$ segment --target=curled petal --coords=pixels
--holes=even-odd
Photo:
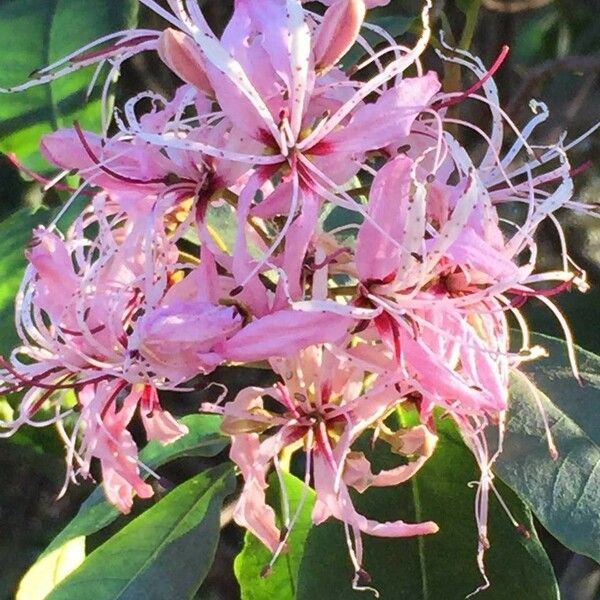
[[[384,522],[383,523],[371,520],[360,514],[354,509],[349,492],[346,486],[343,482],[338,493],[334,488],[335,474],[325,457],[315,453],[314,468],[315,488],[317,499],[313,513],[313,521],[317,524],[332,516],[365,533],[379,537],[408,537],[418,535],[424,535],[436,533],[440,528],[433,522],[426,522],[413,524],[402,521]]]
[[[103,463],[102,467],[103,485],[108,501],[125,514],[129,513],[133,505],[133,496],[134,492],[141,498],[148,498],[153,496],[153,490],[151,486],[145,483],[136,475],[133,480],[130,476],[126,479],[114,468]]]
[[[233,436],[230,457],[239,467],[244,477],[244,486],[241,495],[234,512],[234,518],[237,524],[248,529],[272,551],[277,548],[280,538],[280,532],[275,523],[275,514],[272,508],[266,503],[265,492],[267,485],[265,478],[265,474],[268,463],[261,459],[260,441],[257,434],[242,434]]]
[[[148,439],[156,440],[163,444],[169,444],[179,439],[188,433],[188,428],[184,425],[180,424],[169,412],[161,409],[155,409],[151,412],[141,412],[142,420]]]
[[[401,454],[419,456],[416,460],[389,470],[383,470],[376,474],[371,471],[371,465],[362,452],[351,452],[346,459],[344,474],[344,482],[362,493],[371,486],[380,487],[385,487],[397,485],[408,480],[418,472],[432,454],[438,438],[430,432],[425,426],[421,425],[404,432],[398,437],[402,447]]]
[[[149,385],[134,386],[130,395],[135,397],[136,401],[140,403],[140,412],[142,420],[147,436],[149,440],[156,440],[163,444],[168,444],[174,442],[189,432],[188,428],[184,425],[180,424],[176,420],[169,412],[162,409],[156,388]],[[124,400],[126,405],[128,400]]]

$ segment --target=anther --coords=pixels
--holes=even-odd
[[[522,524],[518,524],[517,528],[516,529],[519,534],[524,538],[526,539],[530,539],[531,535],[531,534],[527,527],[526,527]]]
[[[161,477],[158,481],[159,485],[166,491],[170,491],[170,490],[174,489],[175,485],[172,481],[164,477]]]
[[[289,530],[288,528],[284,526],[281,530],[279,539],[280,543],[282,543],[286,541],[287,537],[289,534]]]
[[[271,574],[272,570],[272,566],[270,565],[265,565],[262,569],[260,573],[260,575],[262,578],[266,578],[267,577]]]
[[[365,569],[361,568],[357,571],[357,574],[359,582],[359,583],[363,584],[367,584],[371,583],[372,579],[370,575]]]

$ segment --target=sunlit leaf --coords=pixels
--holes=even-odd
[[[85,538],[78,537],[71,540],[47,555],[30,569],[20,583],[17,591],[15,600],[44,600],[52,590],[85,560]]]
[[[5,0],[0,6],[0,87],[11,87],[26,81],[30,73],[106,34],[132,26],[136,20],[138,3],[134,0],[120,0],[116,3],[102,0]],[[46,85],[10,95],[0,95],[0,152],[16,152],[20,160],[32,168],[41,170],[49,168],[38,152],[40,136],[61,127],[71,126],[76,118],[86,127],[98,130],[100,109],[99,91],[94,92],[92,99],[88,101],[86,94],[94,69],[88,68]]]
[[[288,550],[279,557],[267,575],[261,576],[273,555],[252,533],[246,533],[243,549],[235,561],[235,573],[240,585],[242,600],[291,600],[295,599],[298,572],[303,553],[305,540],[312,525],[311,514],[315,497],[313,489],[305,488],[303,481],[285,472],[283,475],[289,507],[290,519],[299,511],[287,542]],[[275,510],[281,527],[285,501],[277,477],[274,473],[269,480],[268,501]]]
[[[370,489],[362,495],[355,494],[355,505],[366,515],[382,521],[402,519],[407,522],[434,520],[441,528],[437,534],[415,538],[392,539],[363,536],[365,552],[364,567],[372,579],[371,585],[378,590],[383,600],[414,600],[461,599],[481,585],[482,581],[476,566],[477,531],[474,515],[475,488],[468,484],[480,478],[475,462],[450,420],[445,418],[439,422],[440,442],[434,454],[419,473],[406,483],[392,488]],[[529,537],[525,537],[515,529],[495,498],[490,497],[489,539],[491,547],[486,556],[487,573],[492,587],[479,593],[477,598],[500,600],[521,597],[526,588],[528,600],[558,600],[558,591],[551,565],[537,537],[529,510],[500,481],[497,487],[516,518],[529,531]],[[297,600],[319,599],[326,581],[327,600],[364,599],[364,592],[352,591],[353,569],[348,555],[343,526],[338,522],[330,520],[309,533],[300,570]],[[393,466],[381,463],[381,468]]]
[[[176,488],[156,504],[131,522],[88,556],[81,566],[68,577],[48,596],[46,600],[138,600],[143,598],[168,599],[191,598],[201,585],[213,561],[220,534],[220,512],[224,500],[235,488],[232,465],[222,465],[199,474]]]
[[[600,560],[600,357],[579,348],[578,354],[584,386],[578,384],[566,360],[566,344],[552,337],[538,335],[533,340],[550,350],[550,357],[531,363],[527,370],[532,383],[523,374],[515,374],[513,378],[504,451],[495,467],[498,475],[528,503],[546,529],[566,546],[581,554]],[[557,459],[553,460],[547,444],[540,409],[546,415],[558,453]]]
[[[140,452],[140,460],[150,468],[155,469],[168,462],[184,456],[214,456],[224,449],[228,441],[219,432],[221,419],[217,416],[209,415],[189,415],[180,420],[188,427],[189,433],[172,444],[163,446],[156,442],[151,442]],[[86,500],[75,517],[51,543],[41,557],[45,556],[75,537],[91,535],[115,521],[120,514],[118,510],[107,501],[102,488],[98,487]]]

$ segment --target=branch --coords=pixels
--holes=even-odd
[[[565,71],[588,73],[593,73],[600,72],[600,54],[589,56],[571,56],[545,62],[536,67],[529,70],[510,102],[507,111],[511,116],[515,115],[518,111],[529,99],[534,89],[540,85],[548,78]]]
[[[549,4],[554,0],[483,0],[483,6],[487,9],[491,11],[506,13],[514,13],[541,8]]]

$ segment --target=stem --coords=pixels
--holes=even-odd
[[[476,27],[481,6],[481,0],[475,0],[465,14],[466,16],[466,23],[460,40],[459,47],[464,50],[469,50],[472,42]]]
[[[356,286],[340,286],[331,288],[329,292],[330,297],[343,296],[354,296],[357,290]]]
[[[466,22],[460,40],[457,45],[453,40],[451,36],[448,37],[452,44],[463,50],[469,50],[473,39],[477,24],[479,13],[481,6],[481,0],[474,0],[465,12]],[[462,79],[461,66],[455,63],[445,63],[445,69],[444,88],[447,93],[458,92],[462,90]],[[459,118],[459,106],[451,106],[448,111],[448,117],[455,119]],[[458,134],[458,126],[455,124],[449,124],[450,131],[455,138]],[[446,34],[451,32],[447,19],[443,15],[442,20]]]

